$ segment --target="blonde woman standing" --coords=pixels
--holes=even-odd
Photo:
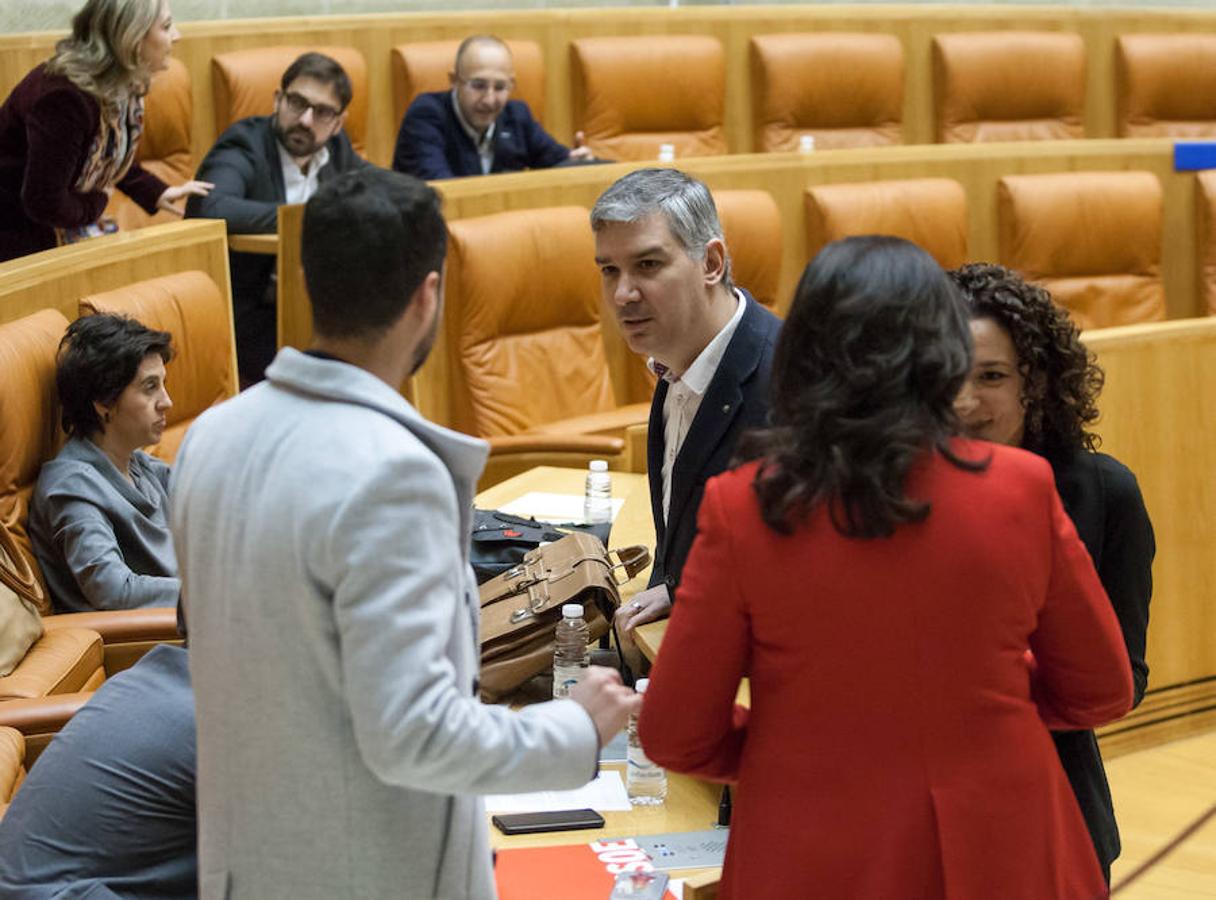
[[[58,43],[54,57],[33,69],[14,89],[0,108],[0,262],[114,229],[100,218],[115,187],[151,214],[160,209],[179,211],[174,204],[190,194],[205,195],[211,185],[195,181],[172,187],[141,168],[135,157],[143,127],[144,96],[155,73],[165,70],[178,34],[166,0],[89,0],[73,20],[71,35]]]

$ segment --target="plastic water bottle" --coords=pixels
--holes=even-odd
[[[584,518],[586,523],[591,524],[612,522],[612,503],[611,480],[608,471],[608,463],[604,460],[592,460],[589,465],[589,471],[586,477],[584,504]]]
[[[663,804],[667,793],[667,777],[664,769],[651,761],[646,755],[638,736],[636,716],[631,716],[628,723],[627,768],[626,786],[629,799],[632,805],[651,806]],[[644,678],[636,681],[635,690],[639,693],[645,693],[649,680]]]
[[[590,637],[589,627],[584,618],[584,607],[576,602],[562,605],[562,618],[556,627],[553,679],[553,698],[564,698],[568,696],[571,688],[583,679],[590,664],[590,654],[588,648]]]
[[[669,163],[675,161],[675,145],[671,143],[661,143],[659,148],[658,161]]]

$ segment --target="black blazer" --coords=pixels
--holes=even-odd
[[[696,532],[696,518],[707,480],[729,468],[739,436],[746,430],[767,425],[769,406],[769,379],[776,342],[783,322],[755,301],[746,291],[742,291],[747,307],[707,390],[673,466],[669,515],[664,523],[662,504],[662,464],[665,447],[663,408],[668,383],[660,378],[653,398],[648,433],[648,470],[656,543],[650,586],[665,583],[673,597]]]
[[[425,179],[437,179],[482,175],[481,162],[475,146],[457,118],[451,91],[421,93],[411,104],[400,126],[392,166],[394,170]],[[555,166],[568,158],[570,150],[555,140],[534,120],[526,103],[510,99],[495,122],[494,151],[491,173],[507,172]]]
[[[216,184],[208,196],[188,198],[186,216],[225,219],[230,234],[273,233],[277,227],[277,209],[286,199],[281,162],[270,116],[255,116],[238,121],[223,132],[204,159],[195,178]],[[259,380],[276,350],[275,298],[270,285],[276,262],[274,255],[230,253],[230,263],[238,360],[243,382]],[[344,132],[339,132],[326,143],[331,158],[317,176],[323,182],[347,170],[368,165],[355,151]]]
[[[1131,664],[1136,706],[1143,698],[1149,676],[1145,655],[1150,600],[1152,591],[1151,564],[1156,551],[1152,526],[1134,475],[1118,461],[1104,454],[1079,451],[1044,454],[1052,466],[1059,495],[1092,559],[1120,623]],[[1120,854],[1121,846],[1109,788],[1096,737],[1092,731],[1052,732],[1056,747],[1092,837],[1100,861],[1109,876],[1110,863]]]

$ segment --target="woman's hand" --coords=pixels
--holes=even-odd
[[[179,216],[184,215],[184,210],[175,205],[179,201],[188,196],[207,196],[214,187],[214,183],[192,180],[183,184],[169,187],[164,191],[157,201],[157,205],[159,209],[171,212]]]
[[[671,605],[669,589],[664,583],[635,594],[631,601],[622,605],[617,611],[614,618],[618,637],[621,644],[628,647],[634,647],[633,631],[636,627],[669,616]]]

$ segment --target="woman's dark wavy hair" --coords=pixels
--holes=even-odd
[[[931,504],[906,496],[903,486],[910,467],[934,447],[960,468],[980,470],[988,463],[957,458],[946,443],[957,429],[952,403],[970,368],[971,340],[966,310],[949,279],[929,255],[909,241],[891,237],[862,236],[829,243],[804,271],[776,348],[772,373],[772,427],[752,434],[742,443],[740,456],[762,460],[753,485],[766,524],[787,534],[820,503],[826,503],[834,527],[845,536],[869,538],[891,535],[899,523],[924,520]]]
[[[104,430],[104,425],[93,404],[112,405],[135,378],[145,356],[156,353],[168,364],[173,354],[169,332],[153,330],[126,316],[102,313],[81,317],[71,323],[60,343],[57,358],[56,383],[62,410],[62,426],[69,436],[87,437]]]
[[[1079,338],[1079,330],[1062,307],[1055,303],[1046,289],[1027,282],[1012,271],[996,264],[972,263],[948,273],[961,292],[973,319],[989,318],[1007,332],[1013,343],[1024,383],[1023,400],[1025,411],[1023,447],[1040,452],[1095,450],[1101,440],[1086,428],[1099,417],[1096,401],[1104,382],[1104,373]]]

